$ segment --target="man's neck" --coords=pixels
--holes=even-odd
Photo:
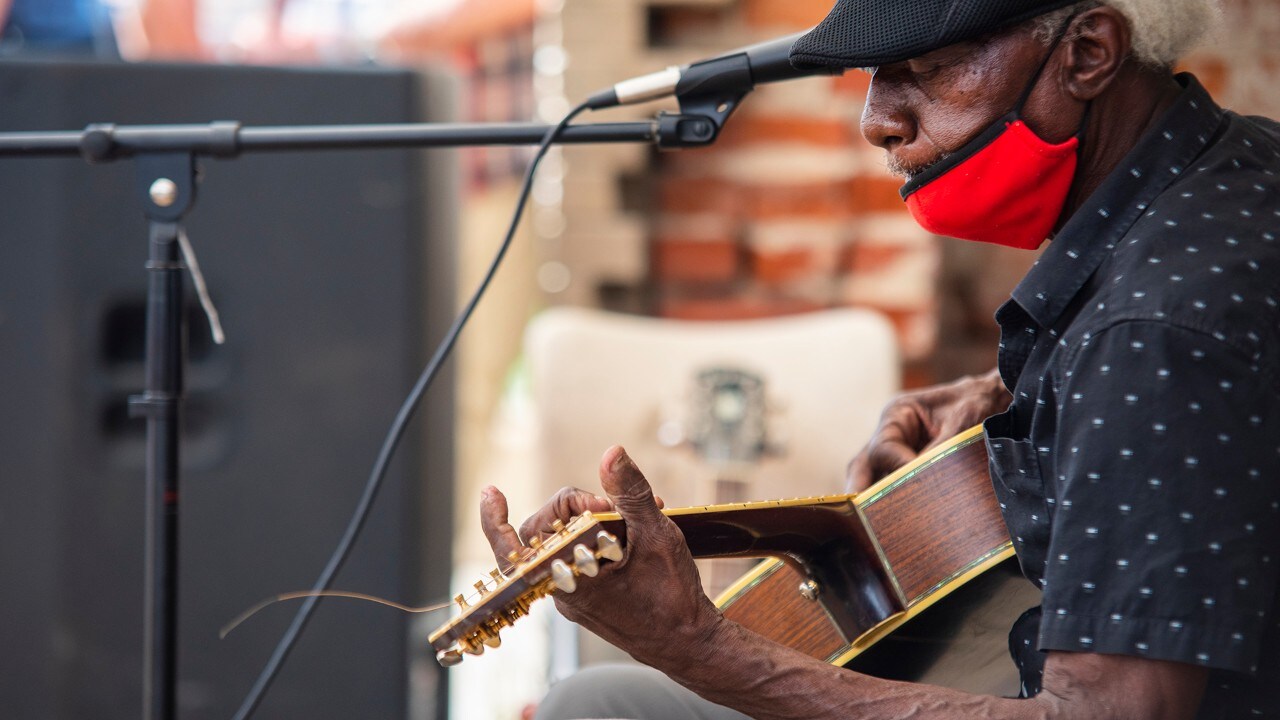
[[[1085,133],[1085,140],[1081,163],[1058,224],[1059,228],[1084,204],[1142,137],[1175,101],[1182,89],[1167,71],[1143,68],[1130,61],[1107,90],[1093,101]]]

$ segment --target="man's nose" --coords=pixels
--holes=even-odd
[[[870,143],[884,150],[891,151],[902,145],[909,144],[915,139],[916,123],[912,114],[906,111],[895,92],[881,83],[877,83],[873,77],[868,92],[861,119],[861,132]]]

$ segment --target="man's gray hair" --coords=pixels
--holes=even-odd
[[[1221,19],[1221,11],[1218,0],[1086,0],[1071,6],[1045,14],[1034,21],[1036,36],[1047,43],[1052,41],[1068,19],[1078,12],[1103,5],[1111,6],[1125,16],[1131,28],[1132,55],[1141,63],[1156,67],[1169,67],[1181,59],[1216,29]]]

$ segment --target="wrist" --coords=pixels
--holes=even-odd
[[[679,682],[694,691],[710,689],[723,680],[726,670],[721,666],[725,658],[733,658],[747,649],[740,647],[744,628],[723,617],[717,609],[713,608],[714,614],[705,619],[684,638],[679,667],[673,672],[668,673]]]
[[[725,619],[708,599],[692,616],[668,632],[654,635],[655,642],[642,653],[631,653],[636,660],[656,668],[683,683],[696,683],[705,678],[717,676],[714,669],[718,657],[724,652],[723,645],[731,636],[728,628],[734,624]]]

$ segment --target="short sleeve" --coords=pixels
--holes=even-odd
[[[1252,359],[1210,335],[1158,322],[1130,321],[1110,327],[1079,346],[1059,379],[1058,445],[1051,463],[1058,487],[1047,559],[1039,643],[1042,650],[1086,651],[1141,656],[1248,673],[1255,671],[1277,584],[1277,549],[1280,545],[1280,404],[1273,381]]]

